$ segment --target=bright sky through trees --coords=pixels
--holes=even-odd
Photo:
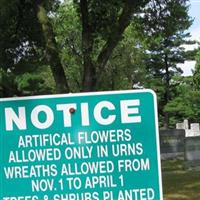
[[[190,0],[190,7],[189,14],[194,20],[193,24],[192,25],[189,30],[189,31],[191,35],[191,39],[197,40],[200,41],[200,11],[199,13],[200,7],[200,0]],[[184,72],[183,73],[184,76],[192,75],[192,70],[194,69],[196,61],[187,61],[183,64],[180,64],[181,67]],[[193,49],[198,47],[197,43],[196,45],[187,45],[186,48],[189,49]]]

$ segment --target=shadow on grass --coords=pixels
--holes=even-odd
[[[162,162],[162,168],[163,184],[164,200],[200,200],[200,171],[190,170],[185,170],[183,161],[166,161]]]

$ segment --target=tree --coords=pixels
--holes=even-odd
[[[186,119],[190,120],[192,122],[199,122],[200,120],[200,90],[196,88],[194,83],[193,81],[193,77],[182,77],[181,76],[173,78],[173,82],[174,90],[173,97],[164,108],[166,112],[170,114],[169,122],[169,126],[172,127],[178,122],[180,122]]]
[[[106,66],[98,85],[98,89],[105,90],[119,90],[137,88],[137,89],[143,87],[144,82],[146,73],[145,64],[146,55],[145,54],[145,47],[141,45],[141,41],[136,37],[137,32],[131,23],[126,30],[123,35],[123,40],[119,42],[112,54]]]
[[[20,95],[19,91],[17,89],[17,84],[16,84],[14,75],[11,73],[7,73],[2,69],[0,69],[0,97],[4,97],[13,96],[13,94],[17,94]]]
[[[1,58],[6,60],[2,63],[3,67],[10,70],[15,68],[16,63],[17,64],[25,58],[39,58],[41,54],[37,56],[39,48],[44,56],[43,64],[49,64],[51,68],[52,74],[56,83],[57,92],[68,92],[69,88],[62,64],[60,58],[60,53],[56,39],[56,36],[52,26],[52,16],[54,13],[57,1],[49,0],[38,0],[34,1],[22,0],[12,0],[11,2],[2,4],[1,10],[3,14],[2,21],[9,19],[7,24],[2,23],[9,32],[10,37],[5,33],[2,47],[2,52],[9,52],[9,55],[5,55]],[[151,0],[135,1],[128,0],[122,1],[103,1],[95,0],[91,1],[85,0],[70,2],[68,2],[74,5],[79,16],[80,23],[82,28],[81,49],[83,67],[82,80],[82,91],[88,91],[95,90],[101,73],[104,69],[108,60],[117,44],[122,38],[123,33],[130,23],[133,17],[133,14],[139,12],[139,10],[147,4]],[[96,46],[99,46],[98,51],[96,51]],[[100,44],[96,41],[101,41]],[[3,29],[1,31],[3,34]]]
[[[129,0],[114,2],[116,1],[105,1],[93,0],[95,1],[80,0],[80,3],[76,2],[81,16],[82,28],[82,43],[83,65],[83,71],[84,69],[83,78],[83,91],[92,91],[96,90],[97,83],[101,77],[107,63],[114,49],[122,38],[123,33],[130,23],[134,13],[136,13],[150,1],[146,0],[140,1],[135,1]],[[104,41],[104,44],[95,57],[95,60],[92,56],[94,53],[94,42],[97,37],[101,37]]]
[[[64,93],[69,92],[69,87],[66,78],[65,74],[59,55],[59,51],[55,37],[52,24],[48,16],[48,14],[45,7],[45,0],[36,0],[35,3],[36,10],[38,21],[40,24],[44,38],[45,38],[46,58],[47,61],[50,66],[56,85],[56,91],[59,93]]]
[[[143,46],[140,45],[141,41],[136,37],[136,31],[132,21],[125,31],[123,35],[123,39],[119,41],[103,70],[101,72],[101,76],[97,73],[98,77],[98,81],[96,86],[96,90],[110,90],[125,89],[132,88],[134,84],[142,83],[141,77],[144,73],[143,68],[144,64],[143,60],[145,55]],[[63,65],[68,75],[68,81],[71,91],[74,92],[80,91],[82,83],[83,70],[82,69],[83,62],[82,60],[81,35],[81,26],[79,18],[73,4],[68,4],[60,7],[57,12],[53,19],[54,28],[56,35],[58,44],[60,49],[62,49],[61,53],[61,57]],[[92,57],[93,61],[97,57],[100,51],[105,43],[104,39],[99,34],[95,34],[97,35],[94,43],[94,47]],[[99,72],[98,68],[96,72]]]
[[[142,58],[144,49],[140,50],[141,46],[137,39],[133,42],[134,48],[130,47],[127,39],[125,43],[134,54],[131,58],[123,54],[123,60],[131,61],[121,68],[122,64],[118,56],[123,50],[123,39],[130,37],[137,37],[133,30],[129,36],[126,36],[126,31],[130,24],[140,25],[144,22],[148,23],[144,26],[133,27],[135,31],[138,27],[142,27],[141,33],[151,33],[151,35],[146,34],[143,40],[147,41],[147,36],[155,38],[163,43],[163,39],[167,35],[158,33],[169,26],[173,17],[168,16],[168,11],[174,13],[176,9],[180,8],[179,4],[182,5],[184,1],[179,0],[166,2],[166,1],[141,0],[134,1],[130,0],[108,1],[93,0],[67,1],[60,6],[56,0],[39,0],[35,1],[23,0],[13,0],[6,4],[2,4],[1,10],[8,9],[10,16],[5,11],[2,19],[10,19],[8,24],[3,24],[9,31],[10,37],[7,37],[8,34],[4,34],[4,40],[9,42],[2,42],[2,52],[9,52],[9,56],[2,56],[2,60],[5,59],[2,65],[6,72],[10,71],[15,73],[15,69],[26,64],[26,69],[32,68],[33,63],[35,68],[46,67],[49,65],[56,84],[56,92],[83,91],[92,91],[102,88],[106,88],[102,81],[105,82],[106,77],[112,81],[111,88],[119,88],[112,76],[120,71],[124,71],[123,80],[128,80],[129,85],[139,82],[133,80],[138,76],[133,74],[138,73],[138,68],[131,73],[132,66],[136,66],[136,62],[143,64]],[[59,35],[60,28],[57,28],[56,21],[65,23],[62,33],[63,36],[66,31],[66,37]],[[71,21],[67,20],[68,25],[63,21],[59,19],[63,17],[63,13],[66,17],[73,17],[76,19]],[[70,13],[64,14],[59,8],[63,6],[65,11]],[[70,66],[65,62],[70,61]],[[131,68],[126,67],[131,63]],[[147,66],[146,71],[151,71]],[[23,73],[28,72],[22,69]],[[71,22],[73,27],[69,27]],[[16,26],[18,31],[15,33]],[[142,73],[146,70],[141,69]],[[150,14],[151,20],[148,19]],[[73,79],[70,74],[74,75]],[[153,5],[156,1],[156,6]],[[159,22],[158,25],[154,22]],[[74,40],[74,35],[77,36]],[[169,36],[173,31],[168,34]]]
[[[37,0],[39,1],[17,0],[12,0],[7,3],[3,1],[1,7],[1,26],[0,30],[1,36],[0,50],[2,56],[0,56],[1,66],[5,72],[9,71],[9,73],[15,73],[16,67],[19,72],[19,65],[27,68],[21,70],[28,72],[34,63],[35,66],[45,66],[50,65],[53,77],[56,83],[56,89],[58,93],[68,92],[68,88],[66,79],[63,68],[60,61],[59,55],[59,51],[56,46],[55,36],[53,32],[51,23],[49,19],[48,12],[51,11],[53,12],[54,8],[57,4],[57,1]]]
[[[198,89],[200,89],[200,49],[199,49],[196,55],[196,63],[194,72],[194,76],[193,76],[195,87]]]
[[[181,69],[177,67],[177,63],[183,63],[187,58],[185,51],[185,49],[181,46],[189,42],[185,39],[190,35],[185,32],[189,27],[191,25],[192,21],[188,15],[188,0],[177,0],[161,1],[153,0],[150,4],[147,12],[141,22],[142,26],[143,35],[147,38],[146,41],[148,44],[148,48],[147,53],[149,58],[147,61],[147,68],[148,72],[147,77],[149,77],[151,81],[146,82],[146,87],[153,87],[159,95],[159,109],[160,113],[164,116],[164,127],[168,129],[169,121],[169,114],[164,108],[167,103],[172,99],[173,88],[171,85],[171,80],[174,76],[182,73]]]

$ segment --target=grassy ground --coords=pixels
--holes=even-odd
[[[163,184],[164,200],[200,200],[200,171],[194,170],[185,170],[184,167],[184,163],[181,161],[166,161],[162,162],[162,168]]]

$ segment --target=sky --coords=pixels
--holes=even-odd
[[[191,39],[194,39],[200,41],[200,0],[190,0],[190,4],[189,14],[194,20],[192,25],[189,30],[189,31],[191,35]],[[179,64],[183,71],[183,75],[185,76],[192,75],[192,70],[194,69],[195,65],[195,61],[187,61],[183,64]],[[185,46],[186,49],[192,49],[198,46],[196,45]]]

